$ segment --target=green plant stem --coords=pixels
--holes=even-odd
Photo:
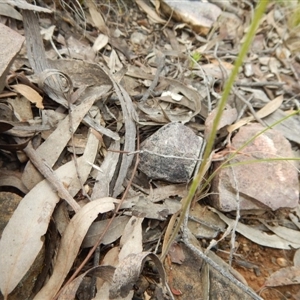
[[[218,107],[215,119],[212,128],[211,133],[208,139],[203,158],[200,168],[197,174],[193,180],[188,193],[187,197],[182,200],[182,210],[178,221],[164,251],[161,256],[161,261],[165,258],[171,245],[175,239],[182,223],[185,215],[188,209],[197,189],[201,182],[206,172],[209,160],[214,143],[215,139],[217,133],[218,125],[221,119],[223,111],[227,102],[228,97],[237,75],[250,46],[260,21],[268,4],[268,0],[261,0],[257,7],[251,24],[249,30],[246,35],[245,40],[242,46],[239,54],[237,58],[233,69],[225,86],[225,88],[220,101]]]

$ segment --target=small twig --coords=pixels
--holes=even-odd
[[[164,54],[160,54],[158,57],[158,66],[153,80],[150,86],[140,101],[143,102],[147,100],[149,98],[150,94],[152,94],[154,90],[157,85],[159,78],[160,74],[162,71],[165,65],[165,56]]]
[[[144,94],[130,95],[130,96],[132,99],[137,100],[141,100],[144,96],[146,94],[142,93]],[[161,96],[162,92],[163,91],[153,91],[151,94],[152,96],[157,97]],[[109,100],[114,101],[118,101],[119,99],[119,97],[117,96],[113,96],[109,97]]]
[[[69,193],[51,167],[43,160],[40,157],[36,152],[32,146],[31,141],[24,150],[23,148],[23,150],[29,158],[30,160],[33,164],[38,170],[47,180],[57,192],[59,196],[60,197],[68,202],[69,205],[73,208],[76,213],[80,210],[80,206],[79,205]]]
[[[189,215],[189,219],[195,222],[205,226],[216,231],[220,231],[220,227],[217,226],[213,224],[206,222],[208,221],[200,220],[199,218]]]
[[[188,218],[188,211],[187,213],[184,220],[183,227],[183,241],[187,247],[191,250],[208,264],[229,280],[238,287],[254,299],[257,300],[264,300],[256,294],[250,287],[246,286],[235,278],[234,276],[229,273],[224,269],[221,267],[210,258],[207,256],[200,250],[192,244],[190,242],[188,237],[189,233],[188,234],[189,230],[187,226]]]
[[[240,196],[238,183],[234,170],[234,169],[231,165],[230,170],[231,168],[232,172],[234,183],[234,187],[236,191],[236,217],[234,225],[232,229],[231,238],[231,245],[229,259],[229,265],[231,265],[235,248],[236,229],[239,222],[240,216]]]
[[[282,82],[272,81],[261,81],[259,82],[236,82],[235,84],[236,86],[245,87],[264,87],[268,86],[281,87],[286,84]]]

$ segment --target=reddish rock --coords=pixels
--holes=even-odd
[[[270,129],[257,137],[248,145],[239,152],[231,161],[231,167],[222,168],[212,182],[212,205],[222,211],[229,211],[236,210],[237,206],[237,189],[239,192],[240,209],[244,210],[253,209],[267,209],[276,210],[280,208],[293,208],[298,205],[299,197],[299,190],[298,171],[293,160],[286,161],[282,160],[263,162],[259,162],[259,160],[266,159],[290,158],[294,156],[289,142],[278,130]],[[232,146],[234,149],[238,149],[258,133],[265,129],[259,124],[251,124],[242,127],[233,139]],[[219,167],[221,163],[216,163],[215,168]]]
[[[143,142],[141,146],[139,169],[152,179],[160,179],[175,183],[186,182],[190,179],[194,171],[203,141],[201,137],[197,136],[189,127],[177,122],[173,122],[164,126],[157,131]]]

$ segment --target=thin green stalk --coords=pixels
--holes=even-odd
[[[175,239],[182,223],[185,215],[195,194],[195,193],[203,178],[207,169],[206,167],[209,162],[209,160],[216,136],[219,122],[220,122],[227,100],[236,77],[251,44],[256,31],[268,3],[268,0],[261,0],[258,5],[255,12],[253,20],[247,33],[239,54],[236,61],[233,69],[225,86],[225,88],[220,101],[218,107],[215,119],[212,128],[211,133],[208,139],[203,158],[198,174],[194,178],[189,190],[187,197],[183,199],[182,204],[182,210],[178,221],[164,251],[161,256],[161,261],[165,258],[171,245]]]
[[[247,141],[240,147],[237,149],[231,154],[228,157],[206,180],[201,186],[200,194],[204,191],[219,171],[223,168],[235,166],[242,164],[245,164],[252,163],[251,161],[245,161],[243,162],[230,164],[230,161],[248,145],[258,137],[258,136],[271,129],[278,124],[282,123],[283,122],[287,119],[291,117],[300,113],[300,110],[298,110],[278,120],[269,126],[265,128],[252,137]],[[269,161],[284,160],[299,161],[299,158],[289,158],[286,157],[282,158],[271,158],[263,160],[263,159],[256,160],[255,162],[253,160],[253,163],[257,162],[267,161],[268,163]]]

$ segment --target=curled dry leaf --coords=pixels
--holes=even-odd
[[[32,88],[26,85],[22,84],[18,84],[16,85],[12,85],[11,87],[17,92],[22,95],[31,102],[35,104],[37,108],[44,109],[43,103],[42,102],[43,98]]]
[[[154,254],[150,252],[143,252],[136,254],[130,254],[124,259],[120,262],[115,271],[112,284],[110,288],[110,299],[114,299],[119,296],[126,297],[138,279],[142,271],[144,265],[147,259],[151,259],[154,263],[157,268],[159,274],[162,281],[163,288],[166,293],[168,289],[165,276],[165,272],[163,268],[162,264],[158,257]]]

